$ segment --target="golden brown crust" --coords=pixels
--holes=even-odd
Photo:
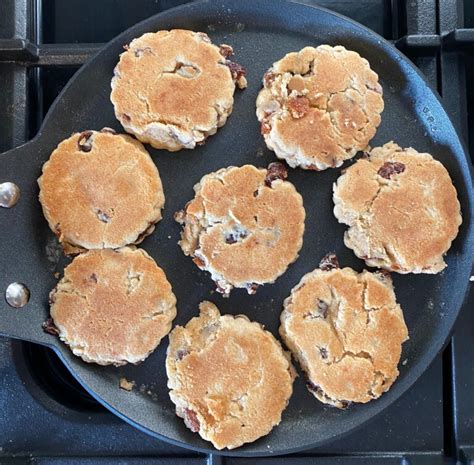
[[[398,375],[397,365],[401,354],[401,345],[408,337],[402,311],[396,300],[390,276],[364,271],[359,274],[349,268],[324,271],[317,269],[304,276],[285,301],[281,319],[280,333],[284,341],[300,364],[308,379],[308,388],[320,401],[342,408],[353,402],[368,402],[388,390]]]
[[[268,148],[274,151],[277,157],[285,159],[290,166],[306,169],[319,170],[340,166],[344,160],[351,158],[360,150],[365,149],[380,123],[384,106],[381,87],[376,73],[370,69],[369,63],[356,52],[347,50],[341,46],[332,47],[327,45],[322,45],[316,48],[306,47],[298,52],[289,53],[270,68],[264,77],[264,86],[257,99],[257,116],[262,125],[262,131]]]
[[[39,198],[46,218],[52,231],[57,235],[66,253],[75,253],[87,249],[116,248],[140,241],[154,229],[153,225],[161,219],[161,211],[165,200],[159,173],[151,158],[141,143],[126,135],[118,135],[107,132],[85,131],[73,135],[59,144],[43,167],[42,176],[37,180],[40,187]]]
[[[116,250],[107,249],[90,251],[76,257],[65,269],[64,276],[50,295],[51,307],[50,312],[62,340],[69,345],[73,353],[86,361],[104,365],[113,364],[118,366],[127,363],[138,363],[144,360],[157,346],[162,338],[170,331],[172,321],[176,315],[176,299],[163,271],[144,250],[130,247],[126,247]]]
[[[264,330],[259,323],[249,321],[245,316],[220,315],[216,306],[208,301],[200,304],[200,316],[190,320],[185,327],[176,326],[170,334],[170,343],[167,353],[166,366],[171,400],[175,403],[177,415],[183,417],[188,427],[213,444],[218,449],[228,448],[233,449],[269,433],[271,429],[281,421],[281,415],[291,395],[294,372],[288,357],[272,334]]]
[[[370,266],[375,266],[402,273],[436,273],[442,270],[446,265],[443,258],[457,234],[462,220],[457,194],[447,171],[442,164],[426,153],[420,153],[411,148],[404,149],[391,142],[371,150],[369,159],[360,159],[340,177],[334,187],[335,216],[341,222],[351,226],[345,235],[345,244]]]
[[[210,41],[209,37],[203,33],[184,30],[172,30],[145,34],[133,40],[122,55],[115,69],[115,76],[112,81],[111,100],[114,106],[116,115],[126,131],[132,133],[143,142],[149,143],[154,147],[171,151],[194,147],[216,132],[218,127],[223,126],[232,110],[235,82],[238,81],[239,87],[245,87],[245,77],[231,71],[228,64],[236,65],[225,58],[232,53],[232,48],[228,46],[222,51]]]
[[[250,293],[254,293],[258,285],[272,282],[285,271],[290,264],[295,261],[302,244],[305,214],[302,198],[291,183],[280,179],[269,180],[269,171],[249,165],[239,167],[229,167],[204,176],[195,187],[196,196],[176,218],[184,225],[180,245],[186,255],[192,255],[200,268],[210,272],[220,292],[227,295],[233,287],[246,288]]]

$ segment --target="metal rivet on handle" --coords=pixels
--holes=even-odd
[[[9,285],[6,290],[5,295],[6,300],[8,304],[12,307],[16,308],[20,308],[26,305],[29,301],[30,293],[27,287],[23,283],[14,282]]]
[[[0,184],[0,206],[6,208],[10,208],[14,206],[18,201],[20,197],[20,191],[19,187],[15,184],[10,182],[5,182]]]

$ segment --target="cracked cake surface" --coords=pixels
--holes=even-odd
[[[374,266],[401,273],[437,273],[444,269],[446,265],[443,258],[457,234],[462,218],[456,190],[445,167],[428,153],[420,153],[412,148],[401,148],[392,141],[381,147],[374,148],[369,154],[347,169],[334,185],[334,213],[339,222],[349,225],[344,238],[345,244],[370,266]]]
[[[140,142],[127,135],[117,135],[112,129],[105,128],[100,131],[86,131],[74,134],[69,138],[61,142],[44,165],[42,174],[38,181],[40,189],[39,198],[46,218],[52,231],[56,234],[66,253],[76,253],[86,249],[116,248],[139,242],[154,230],[154,226],[161,218],[161,213],[165,200],[159,172],[148,153]]]
[[[176,214],[176,220],[184,226],[179,243],[184,253],[191,256],[198,267],[211,273],[212,279],[216,282],[217,290],[225,295],[229,294],[232,288],[245,288],[250,293],[254,293],[259,285],[274,282],[298,256],[303,240],[305,213],[302,197],[291,183],[285,180],[287,173],[285,167],[280,163],[272,163],[266,170],[250,165],[225,168],[205,176],[194,186],[195,198],[188,203],[184,209]]]
[[[389,272],[371,273],[365,270],[360,274],[350,268],[331,267],[326,269],[317,269],[305,275],[284,302],[284,309],[281,315],[280,334],[307,377],[307,389],[322,402],[344,409],[352,402],[365,403],[380,396],[390,388],[399,373],[397,367],[401,354],[401,344],[409,338],[402,311],[397,302]]]
[[[113,364],[117,366],[129,363],[138,363],[144,360],[158,345],[163,337],[170,331],[172,322],[176,315],[176,299],[164,272],[144,250],[131,247],[125,247],[117,250],[93,250],[77,256],[64,270],[64,276],[50,294],[50,312],[56,332],[61,340],[69,346],[73,353],[87,362],[103,365]]]
[[[261,124],[261,131],[268,148],[274,151],[277,157],[284,159],[292,167],[314,170],[321,170],[339,166],[346,160],[353,157],[358,151],[366,148],[379,126],[384,105],[381,86],[378,81],[378,76],[370,67],[369,63],[357,53],[338,46],[322,45],[316,48],[306,47],[298,52],[289,53],[270,68],[263,77],[263,88],[257,97],[257,116]]]
[[[269,433],[274,426],[280,423],[282,413],[291,397],[294,372],[288,354],[284,352],[279,342],[257,322],[252,322],[244,315],[221,315],[215,305],[209,302],[201,302],[200,315],[190,320],[185,327],[176,326],[170,334],[170,342],[167,353],[166,366],[171,399],[175,405],[177,415],[183,418],[186,426],[219,449],[227,448],[232,449],[253,441]]]
[[[131,42],[120,56],[120,60],[115,69],[111,85],[111,100],[114,106],[116,116],[126,131],[133,134],[143,142],[151,144],[155,148],[176,151],[184,148],[192,149],[198,144],[202,144],[208,136],[214,134],[218,128],[224,125],[233,108],[233,96],[236,84],[239,88],[246,88],[245,69],[228,58],[234,53],[229,45],[214,46],[206,33],[177,29],[145,34]]]

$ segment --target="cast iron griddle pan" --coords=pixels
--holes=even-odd
[[[0,182],[10,181],[20,185],[22,196],[18,204],[10,210],[0,209],[1,240],[0,245],[0,290],[15,280],[25,283],[31,291],[30,303],[22,309],[11,309],[3,299],[0,303],[0,333],[51,346],[75,376],[95,398],[120,417],[150,435],[199,451],[213,451],[212,446],[188,430],[175,413],[166,388],[165,358],[167,338],[142,365],[117,368],[84,363],[54,336],[43,333],[41,326],[48,314],[48,292],[57,284],[52,272],[61,268],[54,237],[47,226],[38,201],[37,181],[43,164],[60,141],[74,132],[108,126],[122,132],[109,99],[111,78],[124,44],[146,32],[175,27],[207,32],[215,44],[228,43],[234,47],[236,60],[247,68],[249,87],[243,91],[236,90],[234,110],[226,125],[195,150],[172,153],[147,148],[159,168],[166,196],[164,216],[153,234],[141,244],[165,271],[178,299],[178,315],[174,324],[184,324],[198,313],[198,303],[206,298],[215,302],[223,313],[243,314],[263,324],[276,335],[283,300],[304,274],[314,269],[327,251],[336,251],[342,265],[361,270],[364,265],[343,243],[344,227],[333,217],[332,186],[342,169],[329,169],[321,173],[290,169],[289,178],[303,196],[307,215],[304,242],[299,258],[275,284],[262,286],[253,297],[236,288],[226,300],[214,291],[214,286],[208,274],[199,270],[177,245],[181,228],[172,218],[193,196],[193,186],[204,174],[232,165],[254,164],[263,168],[276,158],[266,149],[255,114],[255,101],[264,73],[270,65],[288,52],[320,44],[343,45],[360,53],[380,76],[385,102],[381,125],[371,146],[380,145],[393,139],[402,146],[430,152],[447,167],[457,189],[463,212],[463,225],[447,256],[448,269],[437,275],[393,275],[397,296],[402,307],[411,338],[403,347],[399,378],[388,393],[366,405],[352,405],[344,411],[323,405],[308,392],[302,374],[296,379],[292,398],[280,424],[266,437],[225,454],[247,456],[288,453],[320,445],[362,424],[393,402],[414,383],[442,348],[452,328],[465,294],[472,263],[473,239],[471,222],[473,197],[472,184],[465,152],[455,131],[438,98],[413,65],[385,40],[357,23],[325,10],[283,1],[226,0],[218,2],[197,2],[167,11],[134,26],[111,42],[75,75],[51,108],[38,135],[29,143],[0,156]],[[138,384],[132,393],[119,389],[119,380],[122,375]]]

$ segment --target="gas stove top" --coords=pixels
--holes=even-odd
[[[111,414],[88,395],[72,377],[52,351],[36,345],[0,338],[0,464],[178,463],[247,464],[255,460],[202,455],[153,439],[134,429]],[[54,99],[78,68],[106,42],[138,21],[185,2],[175,0],[110,0],[0,0],[0,152],[17,146],[34,136]],[[467,297],[451,341],[426,372],[406,394],[378,417],[353,433],[331,444],[292,456],[291,463],[384,464],[435,464],[474,461],[474,364],[471,357],[474,352],[474,290]],[[442,96],[447,111],[474,155],[474,1],[458,0],[308,0],[303,2],[326,7],[359,21],[391,41],[416,64]],[[262,458],[261,463],[284,464],[289,458]]]

